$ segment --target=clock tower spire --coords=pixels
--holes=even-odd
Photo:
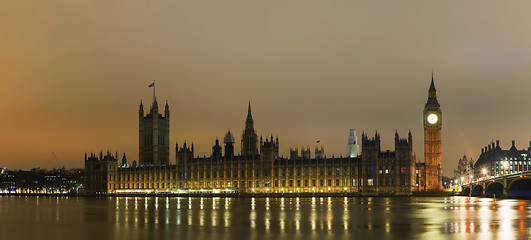
[[[425,182],[426,190],[431,191],[435,191],[442,190],[442,174],[441,161],[442,157],[441,152],[441,140],[442,118],[442,110],[437,98],[437,91],[434,83],[433,70],[432,72],[432,78],[428,93],[428,98],[423,113],[424,137],[425,178],[426,176]]]

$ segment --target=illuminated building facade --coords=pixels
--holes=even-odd
[[[476,179],[483,177],[495,177],[517,173],[531,170],[531,141],[528,149],[518,150],[515,146],[515,142],[513,139],[511,148],[507,150],[500,149],[499,140],[496,140],[496,143],[492,142],[481,150],[481,154],[480,156],[474,165],[474,174]]]
[[[309,193],[353,193],[363,195],[391,194],[410,195],[415,185],[414,171],[415,163],[412,151],[412,138],[410,133],[407,138],[400,138],[397,132],[395,136],[395,151],[380,151],[380,136],[377,132],[373,138],[362,134],[362,154],[355,157],[325,157],[324,148],[316,149],[315,157],[311,158],[309,149],[301,151],[300,156],[296,149],[291,149],[289,158],[279,157],[279,137],[258,137],[254,128],[250,104],[242,138],[241,154],[234,155],[234,137],[229,130],[223,139],[223,148],[217,138],[213,147],[211,157],[195,157],[193,144],[176,144],[175,148],[176,164],[168,164],[161,162],[135,162],[130,166],[124,161],[119,164],[116,157],[109,154],[98,158],[93,154],[85,159],[86,175],[86,193],[92,194],[150,193],[155,192],[167,193],[196,192],[219,192],[226,191],[242,193]]]
[[[395,134],[395,151],[380,151],[380,136],[377,132],[374,137],[369,139],[367,135],[362,134],[362,153],[361,157],[362,163],[362,179],[368,187],[363,189],[364,193],[376,193],[411,192],[414,188],[415,180],[414,176],[415,166],[415,162],[412,149],[412,136],[410,131],[407,138],[400,138],[397,132]]]
[[[454,172],[454,179],[459,181],[459,182],[463,181],[465,182],[473,180],[474,174],[474,162],[472,158],[469,159],[465,154],[463,157],[459,159],[457,168]]]
[[[441,163],[442,157],[441,150],[442,110],[437,98],[437,91],[433,79],[433,72],[432,74],[432,79],[428,94],[428,98],[423,113],[424,137],[424,164],[419,165],[420,176],[419,185],[423,187],[423,190],[430,191],[437,191],[442,190],[442,170]]]

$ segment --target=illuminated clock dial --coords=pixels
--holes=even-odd
[[[438,120],[438,118],[436,114],[430,114],[427,118],[428,122],[431,124],[435,124]]]

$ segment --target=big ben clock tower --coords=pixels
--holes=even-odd
[[[433,71],[432,73],[432,81],[428,92],[429,94],[423,113],[424,133],[424,141],[425,163],[426,190],[431,191],[435,191],[442,190],[442,179],[441,156],[441,139],[442,117],[442,113],[440,105],[437,99],[437,93],[433,79]]]

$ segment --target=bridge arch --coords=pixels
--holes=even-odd
[[[465,196],[469,196],[471,192],[471,187],[469,186],[464,186],[462,191],[462,195]]]
[[[478,184],[478,185],[473,186],[471,196],[475,197],[479,197],[483,195],[483,186]]]
[[[524,177],[525,178],[521,178],[513,180],[509,185],[508,190],[508,194],[510,198],[531,198],[531,179]]]
[[[488,197],[494,197],[494,195],[497,197],[501,197],[503,194],[504,187],[502,183],[500,182],[492,182],[488,184],[485,191],[485,196]]]

